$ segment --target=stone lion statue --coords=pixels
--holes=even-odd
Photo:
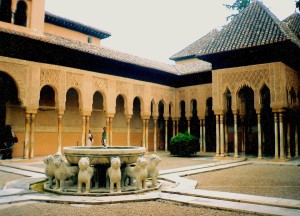
[[[72,166],[65,161],[63,157],[58,157],[54,162],[55,167],[54,174],[56,182],[56,186],[55,189],[62,191],[64,190],[65,181],[74,177],[77,176],[78,172],[78,167],[76,166]]]
[[[114,184],[116,184],[116,188],[117,192],[121,192],[121,172],[120,165],[121,167],[121,162],[119,157],[112,157],[111,160],[111,166],[107,169],[106,174],[106,185],[107,189],[109,186],[110,190],[110,192],[111,194],[114,190]]]
[[[45,174],[48,178],[49,188],[51,189],[53,187],[54,173],[55,168],[54,161],[55,160],[53,155],[50,155],[46,156],[43,160],[43,161],[45,165]]]
[[[136,164],[132,166],[129,166],[125,167],[125,168],[122,175],[122,185],[126,185],[125,184],[128,177],[131,183],[133,178],[134,180],[135,178],[137,185],[137,189],[147,189],[146,182],[148,175],[147,164],[148,164],[146,159],[143,157],[139,157],[137,160]]]
[[[148,173],[148,177],[151,178],[152,178],[152,187],[155,187],[157,183],[157,178],[159,174],[158,164],[161,162],[161,158],[157,155],[155,154],[151,154],[149,162],[147,166]]]
[[[78,164],[79,168],[78,179],[78,193],[82,193],[82,185],[85,184],[85,193],[90,193],[91,181],[96,171],[95,168],[90,166],[90,162],[88,157],[83,157],[79,160]]]

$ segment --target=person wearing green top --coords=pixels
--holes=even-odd
[[[106,146],[106,127],[103,127],[102,138],[102,143],[105,148]]]

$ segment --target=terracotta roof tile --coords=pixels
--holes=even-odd
[[[101,46],[82,42],[68,38],[66,38],[48,33],[41,34],[41,33],[34,32],[27,28],[17,26],[10,24],[0,22],[0,32],[16,35],[26,38],[29,38],[35,40],[68,48],[83,52],[89,53],[94,55],[130,64],[132,64],[147,68],[155,69],[160,71],[178,75],[182,75],[202,72],[211,71],[212,67],[210,63],[200,60],[196,63],[189,63],[178,66],[148,59],[139,57]]]
[[[286,23],[279,21],[260,1],[256,1],[252,3],[235,17],[233,18],[231,22],[226,25],[219,31],[214,30],[202,38],[198,40],[181,51],[172,56],[170,59],[177,60],[190,57],[201,56],[240,49],[248,48],[256,46],[260,46],[289,40],[296,44],[300,47],[300,42],[293,32],[288,27]]]

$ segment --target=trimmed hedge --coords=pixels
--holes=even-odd
[[[198,138],[190,134],[186,133],[179,133],[178,135],[173,137],[170,142],[169,149],[170,154],[176,156],[184,157],[193,155],[194,153],[195,155],[199,148],[199,142]]]

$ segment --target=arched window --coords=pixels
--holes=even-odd
[[[15,14],[14,21],[16,25],[25,26],[27,25],[27,5],[25,1],[21,0],[17,3],[17,6]]]
[[[0,0],[0,21],[6,22],[10,23],[11,21],[11,13],[12,15],[11,6],[11,0]]]

